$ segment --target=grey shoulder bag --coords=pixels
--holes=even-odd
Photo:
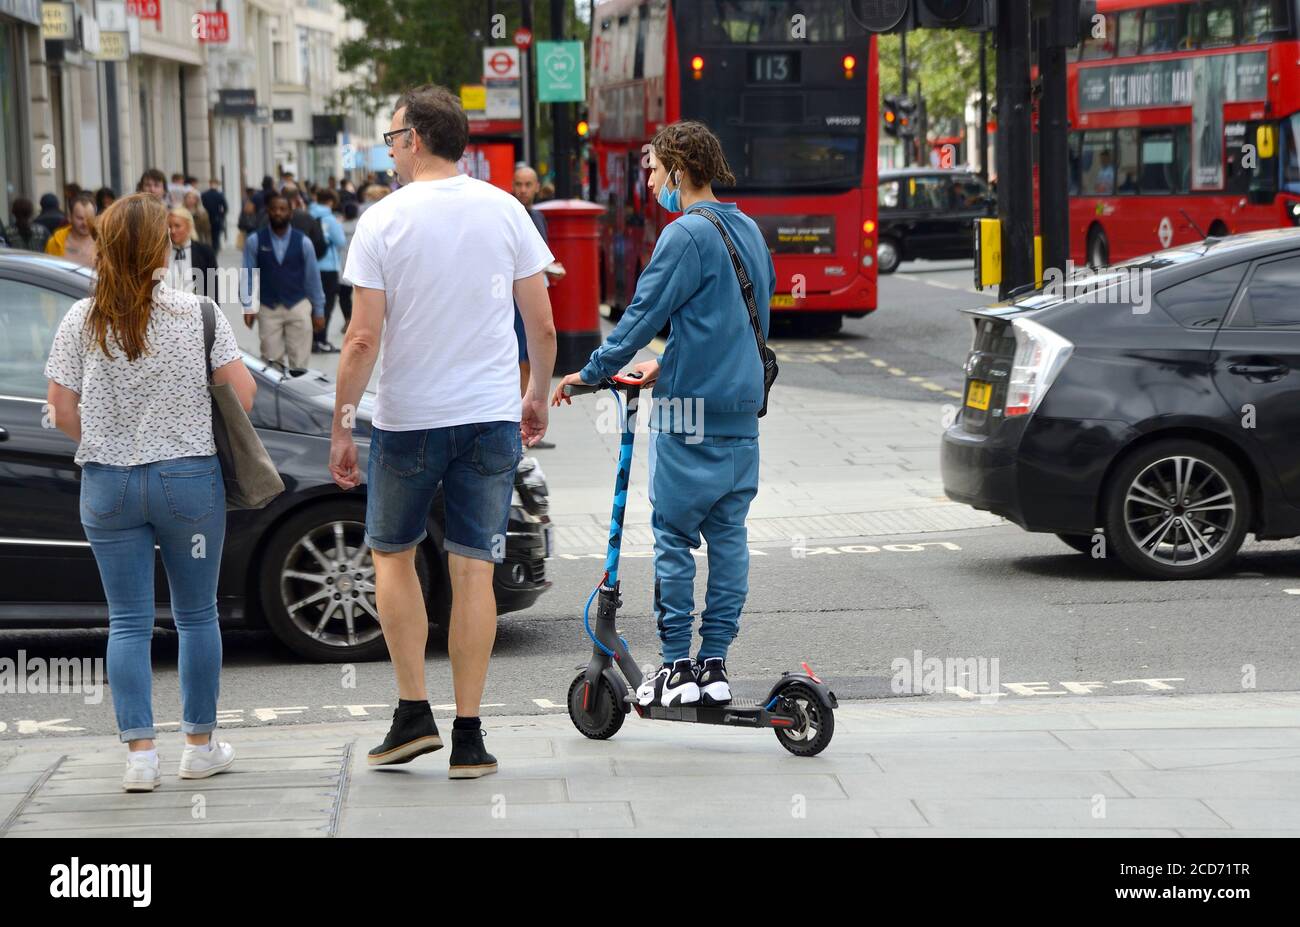
[[[284,484],[231,385],[212,383],[211,352],[214,344],[216,307],[211,299],[203,299],[202,306],[205,363],[212,407],[212,431],[223,475],[227,509],[261,509],[284,491]]]
[[[764,417],[767,411],[769,392],[779,373],[779,369],[774,351],[767,346],[761,327],[761,321],[758,314],[753,283],[746,272],[735,245],[717,215],[705,207],[691,211],[708,219],[720,232],[732,262],[748,311],[763,368],[764,392],[762,408],[758,413],[758,417]]]

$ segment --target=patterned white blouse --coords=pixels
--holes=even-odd
[[[110,328],[107,340],[113,357],[106,356],[85,326],[94,298],[80,300],[69,309],[56,332],[44,373],[46,378],[80,394],[82,438],[74,459],[79,466],[89,462],[127,467],[180,457],[213,455],[216,451],[212,435],[210,395],[207,387],[201,309],[204,297],[183,293],[162,284],[157,287],[146,336],[147,352],[135,361],[129,361],[116,343]],[[218,307],[211,360],[214,371],[240,357],[231,326]]]

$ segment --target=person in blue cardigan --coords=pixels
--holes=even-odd
[[[566,375],[551,400],[559,405],[565,384],[594,384],[620,370],[671,321],[670,333],[661,357],[635,366],[654,387],[650,426],[650,495],[655,546],[655,606],[663,663],[657,673],[648,677],[636,694],[641,705],[727,704],[731,698],[725,663],[747,595],[749,554],[745,521],[759,478],[758,413],[764,402],[763,367],[748,310],[731,258],[718,228],[698,211],[709,209],[726,229],[754,286],[758,312],[765,337],[776,276],[768,246],[758,226],[735,205],[718,201],[711,184],[736,184],[718,139],[702,122],[682,121],[663,127],[650,143],[648,186],[666,212],[683,214],[661,230],[650,261],[638,280],[635,296],[619,322],[581,371]],[[702,540],[707,542],[708,582],[697,657],[692,661],[695,560],[692,553]]]

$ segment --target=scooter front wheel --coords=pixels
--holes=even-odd
[[[798,756],[809,757],[817,755],[829,745],[834,731],[833,709],[810,687],[800,684],[793,684],[781,690],[782,709],[791,711],[800,721],[792,728],[778,727],[773,728],[778,740],[785,749]]]
[[[608,680],[602,677],[595,686],[590,686],[584,669],[573,681],[569,689],[567,701],[569,715],[575,727],[588,739],[604,740],[613,736],[622,726],[625,714]]]

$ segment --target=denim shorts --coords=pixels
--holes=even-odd
[[[523,453],[518,422],[500,421],[409,431],[389,431],[373,427],[367,473],[366,541],[373,550],[396,553],[414,547],[425,539],[431,503],[441,482],[445,512],[444,547],[449,553],[499,563],[504,560],[509,513],[516,469]]]

